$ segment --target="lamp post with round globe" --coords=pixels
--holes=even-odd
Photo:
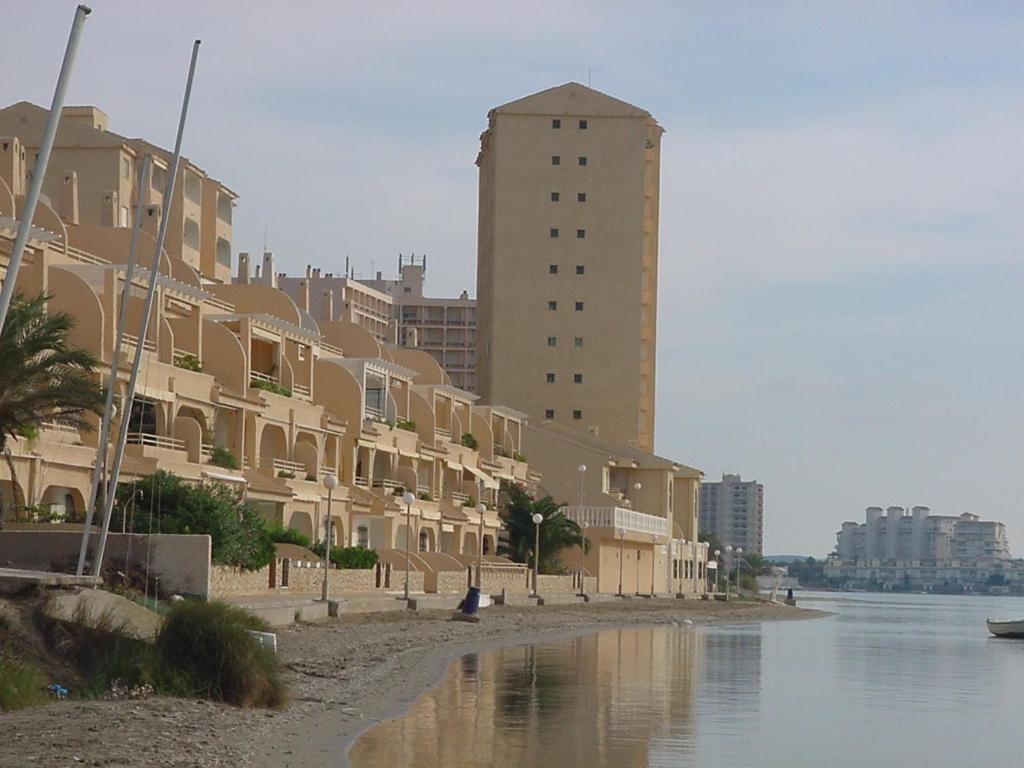
[[[742,555],[744,551],[742,547],[738,547],[735,549],[736,559],[736,569],[737,597],[740,593],[740,571],[742,563]]]
[[[731,545],[726,545],[725,549],[726,555],[726,599],[728,600],[730,593],[731,565],[733,548]]]
[[[332,519],[331,518],[331,508],[333,491],[339,484],[338,478],[334,475],[329,473],[323,476],[322,483],[327,490],[328,494],[326,517],[326,532],[324,562],[323,566],[324,570],[322,588],[322,601],[327,602],[329,598],[329,590],[328,577],[330,562],[331,534]]]
[[[411,556],[410,552],[411,542],[411,505],[415,502],[416,498],[411,492],[407,491],[403,494],[402,499],[406,506],[406,530],[405,553],[405,575],[404,598],[408,602],[410,595],[410,560]]]
[[[721,567],[721,549],[717,549],[714,551],[715,557],[715,593],[717,594],[719,591],[719,574]]]
[[[535,526],[535,541],[533,571],[533,597],[538,597],[538,592],[539,556],[540,558],[539,545],[539,530],[544,518],[540,513],[534,513],[531,518]]]

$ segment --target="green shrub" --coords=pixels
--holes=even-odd
[[[499,445],[495,445],[493,449],[494,455],[507,458],[509,457],[508,451],[503,447]]]
[[[373,568],[379,560],[378,554],[373,550],[360,547],[331,547],[330,562],[340,569],[366,569]],[[324,543],[320,542],[313,548],[319,557],[323,557],[324,551]]]
[[[38,668],[26,662],[13,662],[0,659],[0,712],[6,712],[42,703],[46,699],[45,690],[45,681],[42,674]]]
[[[202,372],[202,366],[198,357],[194,355],[186,353],[174,358],[174,366],[180,368],[197,372]]]
[[[432,497],[429,493],[425,492],[420,492],[418,495],[418,499],[426,501],[433,501]]]
[[[232,470],[237,470],[239,466],[238,460],[230,450],[221,446],[214,446],[211,455],[210,463],[219,467]]]
[[[278,543],[287,543],[309,548],[311,543],[307,536],[296,529],[279,525],[268,528],[268,534],[273,542]]]
[[[261,390],[266,391],[286,397],[292,397],[292,393],[291,389],[282,385],[272,382],[268,382],[260,380],[252,380],[249,384],[253,387]]]
[[[296,477],[295,473],[287,470],[280,470],[276,473],[278,478],[289,479],[293,479]]]
[[[275,556],[275,550],[262,518],[254,508],[241,500],[235,490],[222,483],[211,483],[204,486],[192,485],[176,475],[161,470],[132,484],[119,484],[111,525],[115,530],[121,527],[124,514],[130,508],[133,491],[139,493],[133,516],[129,515],[130,531],[137,533],[156,532],[181,534],[208,534],[211,538],[211,559],[215,564],[235,566],[247,570],[257,570],[269,564]]]
[[[472,450],[478,450],[478,442],[472,434],[467,432],[462,434],[460,441],[463,446],[471,449]]]
[[[519,452],[513,452],[513,459],[518,462],[523,462],[524,464],[527,460],[525,455]]]
[[[287,694],[278,659],[270,650],[264,648],[246,630],[265,630],[265,624],[243,610],[226,604],[184,600],[174,605],[157,635],[155,646],[161,670],[160,677],[162,688],[245,707],[282,707],[286,701]]]
[[[397,429],[408,431],[415,432],[417,427],[415,420],[398,419],[395,425]]]

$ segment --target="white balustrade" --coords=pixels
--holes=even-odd
[[[126,440],[126,444],[139,445],[176,450],[185,450],[186,445],[184,440],[163,436],[146,433],[129,433]]]
[[[613,528],[632,532],[663,536],[668,536],[669,521],[665,518],[621,507],[566,506],[562,508],[568,518],[581,526]]]

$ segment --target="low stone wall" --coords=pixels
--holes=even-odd
[[[209,595],[210,599],[252,595],[273,592],[269,587],[269,565],[257,571],[247,571],[231,566],[212,565],[210,571],[210,586]]]
[[[467,570],[460,571],[442,571],[437,573],[436,593],[440,594],[464,594],[468,588],[469,582],[469,576]]]
[[[105,554],[105,564],[123,572],[126,567],[135,572],[143,572],[148,564],[150,575],[160,578],[160,592],[206,597],[209,593],[211,544],[209,535],[157,534],[152,535],[109,533]],[[34,570],[74,572],[81,544],[82,531],[64,530],[47,531],[43,526],[41,530],[0,530],[0,564],[10,563],[11,567]],[[92,558],[98,543],[98,533],[90,537],[88,559]]]
[[[552,575],[540,574],[538,577],[538,593],[542,595],[553,594],[578,594],[580,590],[580,585],[578,577],[574,575]]]
[[[524,594],[529,592],[529,570],[523,567],[486,565],[482,568],[481,583],[481,591],[488,594],[499,594],[504,590],[510,593]]]

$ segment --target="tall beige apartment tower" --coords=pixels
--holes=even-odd
[[[654,441],[655,365],[660,145],[663,130],[649,112],[572,81],[492,109],[479,154],[478,309],[478,390],[485,402],[502,402],[528,413],[531,417],[590,430],[605,438],[650,451]]]

